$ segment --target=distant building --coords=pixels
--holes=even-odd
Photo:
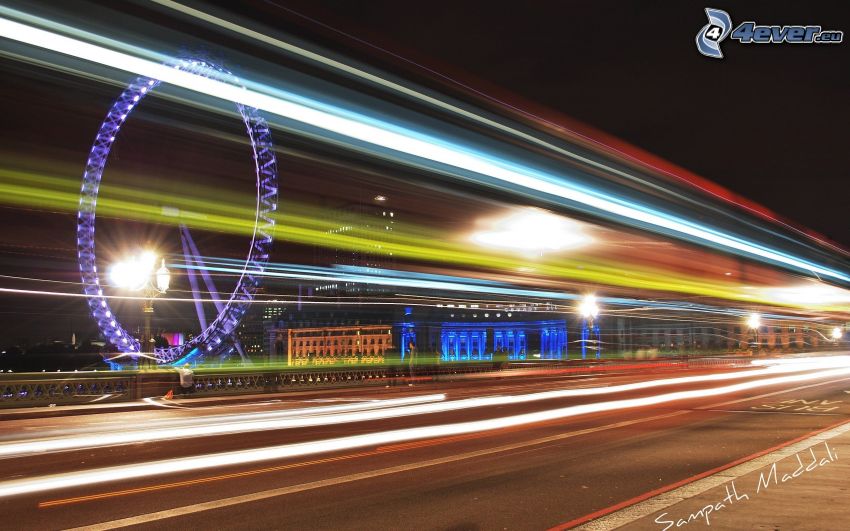
[[[393,348],[393,337],[391,327],[378,325],[365,325],[363,326],[350,326],[303,328],[291,328],[286,330],[285,356],[289,365],[316,365],[370,363],[384,363],[387,352]]]
[[[242,319],[237,328],[236,335],[243,348],[246,355],[255,360],[260,359],[266,354],[264,347],[264,326],[257,309],[251,308]]]
[[[372,242],[370,247],[355,249],[341,247],[335,248],[323,248],[317,252],[317,260],[324,265],[354,268],[364,273],[376,274],[382,269],[392,269],[397,261],[386,244],[398,220],[396,211],[392,208],[390,199],[382,195],[377,195],[369,202],[359,202],[343,204],[334,210],[335,227],[327,231],[330,233],[365,237]],[[387,288],[379,285],[347,282],[329,282],[318,284],[315,288],[315,296],[371,296],[389,292]]]
[[[286,307],[276,301],[268,302],[255,302],[240,323],[237,329],[237,335],[247,355],[257,361],[272,361],[274,353],[267,339],[267,330],[278,327],[286,311]]]
[[[562,314],[547,312],[545,307],[537,306],[532,313],[502,305],[468,305],[471,307],[444,308],[418,310],[419,316],[410,307],[404,310],[404,319],[397,326],[402,358],[406,357],[409,347],[414,346],[418,354],[429,353],[444,362],[490,360],[496,358],[504,360],[551,359],[565,359],[567,355],[567,323]]]
[[[391,316],[383,316],[386,323],[360,323],[368,313],[355,320],[344,319],[344,312],[332,323],[326,322],[331,313],[317,314],[314,321],[294,320],[281,322],[284,326],[266,331],[279,360],[295,365],[334,365],[356,363],[382,363],[391,356],[401,360],[407,359],[411,351],[430,360],[453,362],[492,360],[563,359],[567,356],[567,321],[557,313],[531,313],[516,309],[480,308],[425,308],[414,311],[409,306]]]

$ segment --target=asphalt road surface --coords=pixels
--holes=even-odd
[[[821,429],[847,421],[850,413],[850,369],[808,367],[780,372],[754,367],[690,371],[637,370],[602,375],[552,374],[478,378],[403,387],[315,391],[212,401],[165,402],[131,410],[102,408],[88,414],[14,415],[0,413],[0,465],[0,509],[4,529],[45,529],[137,527],[147,529],[546,529],[583,522],[616,506]],[[659,379],[701,377],[659,385]],[[657,382],[650,387],[618,385]]]

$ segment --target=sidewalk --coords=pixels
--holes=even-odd
[[[849,421],[782,448],[593,521],[578,528],[589,530],[615,529],[628,530],[703,530],[707,529],[730,530],[850,530],[850,421]]]

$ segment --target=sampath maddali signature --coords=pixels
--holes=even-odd
[[[760,472],[754,496],[771,487],[786,483],[804,474],[831,463],[838,459],[838,454],[825,442],[823,446],[826,452],[826,456],[818,457],[813,446],[807,452],[803,452],[803,458],[800,453],[795,454],[798,466],[789,472],[780,474],[778,463],[774,463],[764,471]],[[736,503],[750,499],[750,495],[743,491],[739,491],[734,480],[725,485],[726,496],[717,502],[706,505],[697,511],[684,518],[670,518],[668,512],[661,513],[654,521],[663,527],[661,531],[666,531],[673,527],[681,527],[695,521],[704,521],[705,525],[711,526],[711,515]]]

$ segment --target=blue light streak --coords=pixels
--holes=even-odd
[[[210,96],[252,106],[313,127],[360,142],[434,163],[470,172],[467,177],[481,184],[492,184],[491,179],[539,198],[571,207],[580,205],[611,219],[729,251],[793,269],[848,282],[850,278],[847,274],[683,218],[581,186],[561,176],[545,172],[495,156],[467,145],[451,142],[382,120],[280,91],[246,81],[247,89],[240,89],[219,81],[164,67],[158,63],[9,20],[0,18],[0,34],[8,38],[122,70],[147,76]]]

